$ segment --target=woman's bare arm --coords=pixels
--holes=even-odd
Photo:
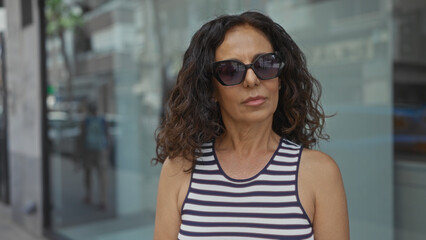
[[[315,212],[314,214],[313,225],[315,240],[349,240],[349,226],[346,197],[343,182],[339,168],[335,161],[328,155],[318,151],[308,151],[305,156],[311,165],[310,177],[314,191]]]
[[[163,164],[160,176],[157,199],[156,216],[155,221],[154,240],[166,240],[177,239],[181,222],[180,213],[181,204],[185,194],[183,191],[187,191],[187,187],[189,182],[190,174],[184,172],[184,169],[188,169],[188,162],[180,159],[172,159],[174,160],[167,159]]]

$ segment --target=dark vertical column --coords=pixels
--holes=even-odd
[[[6,54],[5,47],[4,34],[0,32],[0,97],[3,99],[0,101],[2,109],[0,113],[0,201],[9,204],[9,175],[8,166],[7,127],[7,91],[6,78],[5,55]],[[0,6],[2,4],[0,1]]]
[[[40,62],[41,96],[41,107],[41,125],[42,153],[41,151],[42,159],[42,185],[43,193],[42,191],[43,207],[42,220],[43,232],[47,235],[49,235],[51,228],[51,223],[50,212],[51,208],[50,195],[50,170],[49,151],[48,126],[46,101],[47,95],[47,79],[46,56],[46,38],[45,29],[46,25],[45,20],[45,0],[39,0],[38,5],[40,28]]]
[[[32,0],[21,0],[21,6],[22,28],[24,28],[27,26],[31,25],[33,21],[32,6]],[[42,2],[41,0],[40,2]]]

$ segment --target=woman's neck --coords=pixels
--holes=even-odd
[[[232,151],[240,156],[249,155],[258,152],[264,152],[275,151],[277,144],[280,140],[280,136],[275,133],[272,129],[272,123],[268,124],[262,123],[257,124],[242,124],[236,125],[231,128],[225,125],[226,126],[226,130],[221,136],[216,139],[216,150],[221,151]]]

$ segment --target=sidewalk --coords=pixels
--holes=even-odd
[[[6,207],[0,203],[0,240],[47,240],[44,238],[40,238],[33,236],[27,232],[11,221],[10,216]]]

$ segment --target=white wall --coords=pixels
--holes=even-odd
[[[6,59],[8,95],[8,141],[11,206],[14,221],[23,226],[29,231],[38,235],[42,235],[42,180],[41,109],[40,49],[39,38],[40,31],[38,9],[38,0],[32,0],[33,19],[31,24],[22,29],[21,20],[21,1],[11,0],[6,0],[5,5],[7,13]],[[29,214],[24,213],[24,207],[33,202],[36,206],[36,212]]]

